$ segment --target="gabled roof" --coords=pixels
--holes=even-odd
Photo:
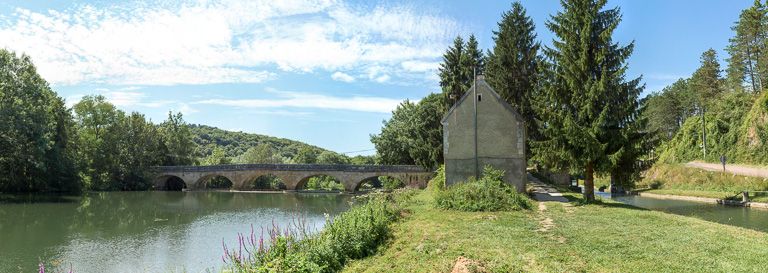
[[[477,85],[484,88],[487,88],[490,94],[494,96],[504,107],[506,109],[512,113],[521,121],[525,121],[525,120],[514,107],[509,104],[503,99],[500,96],[493,88],[491,88],[483,78],[480,78],[475,80],[473,84],[455,104],[449,109],[441,120],[441,124],[445,124],[447,119],[458,106],[463,103],[466,98],[470,96],[473,88]]]

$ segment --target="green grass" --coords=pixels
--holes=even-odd
[[[638,184],[638,188],[652,188],[649,192],[661,194],[680,195],[701,197],[718,198],[723,199],[737,197],[739,200],[741,191],[764,191],[768,190],[768,179],[764,178],[742,176],[726,173],[709,171],[695,168],[688,168],[681,164],[657,164],[647,172],[644,179]],[[768,201],[765,196],[761,196],[754,201]]]
[[[458,256],[462,256],[478,261],[490,272],[732,272],[763,272],[768,255],[768,234],[761,232],[709,222],[693,218],[640,209],[609,201],[584,205],[547,202],[545,211],[540,209],[505,212],[467,212],[442,210],[434,208],[432,191],[420,191],[405,207],[409,213],[393,225],[393,238],[373,256],[352,262],[345,267],[345,272],[449,272]],[[551,219],[552,226],[544,230],[545,219]],[[581,195],[568,193],[567,198],[576,199]]]

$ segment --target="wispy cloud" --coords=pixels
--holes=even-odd
[[[297,108],[329,109],[368,112],[387,113],[391,112],[401,101],[396,99],[377,97],[354,96],[348,97],[340,97],[309,93],[297,92],[289,92],[273,90],[269,92],[276,94],[278,98],[270,99],[211,99],[194,102],[195,104],[218,105],[257,109],[290,107]]]
[[[177,4],[154,3],[148,4],[82,5],[59,11],[36,12],[19,8],[10,16],[0,17],[0,46],[31,55],[45,78],[55,84],[103,83],[121,85],[158,85],[263,82],[279,76],[280,72],[337,71],[358,71],[351,74],[365,74],[365,69],[372,66],[385,67],[389,73],[367,77],[371,81],[387,82],[390,77],[403,75],[428,68],[426,64],[439,60],[441,52],[461,27],[453,19],[407,6],[380,6],[364,9],[334,0],[242,1],[215,0]],[[336,77],[342,81],[353,76],[347,77]]]
[[[348,74],[338,71],[331,75],[331,77],[333,80],[345,82],[350,83],[348,82],[352,82],[356,79],[354,77]]]

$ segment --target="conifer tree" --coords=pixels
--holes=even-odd
[[[471,35],[465,44],[463,37],[457,36],[454,40],[454,44],[446,50],[443,56],[443,61],[440,66],[439,71],[440,83],[446,106],[447,110],[456,103],[472,85],[473,81],[473,73],[482,74],[485,64],[485,58],[474,35]]]
[[[466,75],[464,75],[465,72],[462,66],[464,53],[464,40],[458,35],[454,40],[453,46],[448,48],[446,52],[443,56],[443,61],[441,64],[439,69],[440,83],[447,108],[450,108],[461,96],[465,90],[464,85]]]
[[[755,0],[754,4],[750,8],[743,10],[739,17],[739,21],[732,28],[736,33],[734,37],[730,39],[730,43],[727,49],[732,58],[729,58],[728,77],[729,83],[742,83],[746,77],[749,87],[755,92],[762,90],[764,81],[768,80],[768,64],[766,61],[765,51],[768,46],[768,30],[766,29],[768,22],[768,8],[758,0]]]
[[[481,75],[485,68],[485,58],[483,52],[479,49],[479,44],[474,34],[471,34],[467,41],[466,48],[463,59],[464,61],[463,67],[465,75],[465,84],[466,88],[465,91],[471,87],[474,74]]]
[[[536,158],[550,165],[567,165],[572,168],[584,170],[585,185],[584,197],[588,200],[594,200],[594,173],[612,171],[622,148],[627,146],[623,133],[635,122],[638,111],[638,97],[643,88],[640,84],[640,78],[625,81],[626,62],[633,50],[634,42],[624,47],[613,42],[612,35],[621,20],[619,8],[602,10],[608,0],[561,0],[563,10],[552,17],[546,24],[556,37],[552,48],[546,47],[544,52],[548,62],[542,65],[543,76],[541,94],[536,97],[537,113],[542,120],[541,131],[545,139],[534,143],[533,148]]]
[[[710,49],[701,54],[701,65],[693,74],[691,80],[691,84],[694,92],[697,94],[699,112],[706,108],[711,100],[717,98],[717,96],[723,92],[722,85],[722,80],[720,76],[721,71],[715,50]]]
[[[512,9],[503,13],[502,18],[498,25],[498,30],[493,32],[495,45],[492,51],[488,52],[488,63],[485,71],[486,79],[490,85],[503,99],[516,108],[525,119],[529,141],[540,139],[540,135],[537,128],[535,114],[531,106],[530,100],[536,89],[539,59],[538,52],[540,45],[536,40],[535,26],[531,18],[526,15],[526,9],[518,2],[512,3]]]

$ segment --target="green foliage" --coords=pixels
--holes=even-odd
[[[340,183],[337,179],[331,176],[325,175],[319,175],[309,178],[304,188],[304,189],[309,190],[316,190],[337,191],[341,191],[345,190],[344,185]]]
[[[167,120],[160,124],[160,131],[163,138],[165,155],[165,161],[162,163],[167,166],[180,165],[193,165],[197,160],[197,147],[193,141],[193,135],[188,124],[184,121],[182,113],[175,113],[169,112]]]
[[[245,240],[243,247],[247,251],[225,250],[225,257],[228,261],[231,270],[235,272],[339,272],[349,260],[363,258],[374,254],[382,243],[389,237],[391,232],[389,226],[397,218],[399,210],[397,203],[392,201],[401,198],[388,195],[371,195],[361,204],[355,205],[349,210],[327,221],[325,227],[321,232],[314,234],[309,233],[306,226],[300,224],[281,229],[275,226],[270,230],[271,244],[266,246],[255,243],[255,240]]]
[[[674,163],[687,162],[695,160],[703,160],[713,162],[719,162],[720,154],[728,157],[730,162],[755,163],[768,162],[768,156],[760,153],[755,153],[751,151],[760,151],[762,145],[749,141],[750,131],[759,132],[750,128],[760,128],[760,122],[753,123],[748,120],[754,115],[760,116],[759,107],[753,106],[759,102],[747,92],[741,91],[730,91],[721,95],[717,104],[712,106],[706,113],[706,123],[702,124],[702,116],[696,116],[688,118],[673,139],[663,144],[660,148],[659,161],[665,163]],[[703,127],[707,132],[707,157],[703,158]],[[752,104],[752,112],[748,110]]]
[[[376,157],[374,156],[370,156],[358,155],[351,158],[350,159],[350,164],[357,165],[372,165],[376,164]]]
[[[488,53],[488,64],[485,72],[486,78],[491,87],[508,103],[514,107],[525,118],[528,141],[540,139],[540,134],[536,125],[536,114],[531,105],[531,98],[535,96],[540,58],[538,54],[540,45],[536,40],[535,26],[531,18],[527,16],[525,8],[518,2],[513,2],[512,10],[504,12],[498,26],[498,30],[493,32],[495,45],[492,51]],[[531,156],[530,150],[526,156]],[[530,144],[526,148],[530,148]]]
[[[560,1],[564,9],[555,15],[545,24],[556,36],[553,47],[544,49],[547,61],[542,63],[541,95],[535,98],[535,108],[542,121],[540,129],[544,140],[532,143],[533,158],[554,169],[572,168],[585,170],[585,198],[594,199],[593,188],[593,172],[609,172],[618,168],[617,163],[631,161],[626,155],[634,156],[638,153],[619,154],[622,150],[633,149],[635,144],[627,142],[631,138],[637,137],[639,128],[634,125],[640,110],[638,97],[643,88],[640,84],[640,78],[625,80],[627,67],[626,62],[633,50],[634,43],[622,47],[612,40],[612,35],[621,20],[619,8],[603,10],[607,0]]]
[[[189,129],[193,136],[193,142],[197,144],[199,155],[204,157],[210,155],[216,147],[220,147],[224,149],[227,157],[235,158],[244,154],[250,149],[263,144],[271,148],[273,154],[281,158],[287,162],[289,158],[291,163],[315,163],[316,157],[325,150],[321,148],[296,141],[280,138],[250,133],[226,131],[215,127],[203,125],[189,125]]]
[[[239,164],[279,164],[284,163],[286,159],[275,153],[273,148],[269,144],[263,143],[250,148],[245,152],[234,159],[234,163]],[[217,149],[222,149],[221,147],[217,147]]]
[[[320,164],[349,164],[349,159],[347,156],[333,152],[329,151],[325,151],[323,152],[317,156],[317,163]]]
[[[768,179],[759,177],[750,177],[734,175],[726,173],[703,170],[695,168],[688,168],[681,164],[657,164],[648,171],[644,180],[640,183],[639,187],[646,188],[656,189],[664,191],[686,191],[680,195],[702,195],[709,192],[706,197],[728,198],[734,196],[743,191],[764,191],[768,190]]]
[[[128,115],[119,110],[102,96],[86,96],[73,107],[75,114],[75,120],[78,130],[80,152],[79,156],[83,163],[81,174],[85,179],[87,187],[92,190],[146,190],[152,186],[151,179],[150,167],[166,163],[169,143],[162,141],[168,139],[161,134],[159,128],[145,119],[143,115],[135,112]]]
[[[690,84],[696,95],[697,101],[697,108],[701,111],[706,111],[707,109],[712,107],[714,102],[718,102],[717,98],[724,91],[723,86],[723,81],[720,76],[720,66],[717,60],[716,50],[710,49],[701,54],[701,65],[693,74],[690,80]]]
[[[442,88],[443,99],[446,110],[454,105],[464,94],[470,88],[474,81],[473,77],[473,73],[481,74],[484,69],[484,58],[481,49],[480,51],[476,38],[471,34],[466,44],[461,36],[457,36],[454,40],[454,44],[446,50],[443,56],[443,61],[440,66],[439,70],[440,84]]]
[[[768,34],[766,30],[768,26],[768,10],[764,4],[756,0],[753,6],[742,11],[737,22],[732,28],[735,32],[735,36],[729,40],[729,46],[726,48],[730,55],[727,73],[727,80],[730,87],[734,90],[741,90],[746,79],[751,92],[760,92],[763,88],[762,83],[768,80],[768,71],[765,60],[766,45],[768,47]]]
[[[531,207],[531,202],[525,195],[517,192],[514,186],[509,185],[503,181],[504,171],[494,169],[488,166],[483,169],[482,177],[478,180],[471,179],[466,182],[456,184],[436,193],[435,198],[436,207],[449,210],[470,211],[506,211],[528,209]]]
[[[668,141],[672,139],[688,117],[695,115],[696,109],[697,98],[687,79],[681,79],[666,87],[660,92],[652,93],[646,97],[644,103],[645,109],[642,114],[648,121],[647,131],[654,133],[661,141]]]
[[[402,164],[406,165],[417,164],[429,169],[434,168],[443,161],[443,154],[442,141],[443,141],[441,120],[445,112],[441,102],[441,96],[437,94],[430,94],[416,104],[406,100],[395,109],[390,120],[384,121],[380,135],[371,135],[371,141],[376,147],[379,164]]]
[[[438,169],[433,173],[435,173],[432,179],[428,182],[427,189],[433,191],[439,191],[444,189],[445,187],[445,167],[444,165],[440,165]]]
[[[76,138],[70,113],[66,108],[62,99],[51,90],[47,82],[38,75],[30,57],[25,55],[19,56],[4,49],[0,49],[0,151],[0,192],[40,192],[44,191],[63,192],[78,192],[81,188],[81,182],[76,173]]]

